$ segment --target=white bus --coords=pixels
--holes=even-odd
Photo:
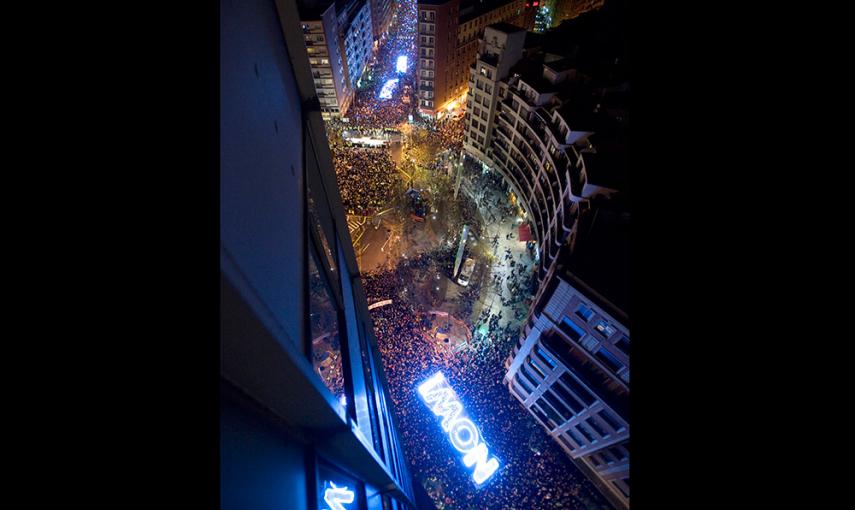
[[[473,273],[475,266],[475,260],[472,258],[467,258],[459,275],[457,281],[461,286],[467,286]]]

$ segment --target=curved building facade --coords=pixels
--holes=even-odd
[[[522,59],[526,31],[507,24],[487,26],[476,63],[471,67],[464,144],[467,153],[500,172],[515,193],[532,224],[540,263],[538,278],[542,283],[552,274],[561,246],[572,241],[580,209],[586,207],[589,199],[599,195],[609,196],[618,190],[591,181],[586,166],[586,159],[597,152],[588,137],[594,133],[589,129],[590,119],[583,117],[577,122],[571,114],[570,100],[576,84],[576,71],[568,59],[557,59],[546,63]]]

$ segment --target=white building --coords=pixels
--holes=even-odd
[[[301,24],[323,119],[337,118],[345,116],[353,100],[358,81],[370,61],[373,43],[370,4],[367,0],[352,0],[344,3],[327,0],[316,2],[306,0],[300,3]]]
[[[519,345],[508,360],[505,381],[513,395],[532,413],[564,452],[616,502],[625,508],[629,508],[629,357],[630,333],[625,324],[627,318],[609,302],[571,274],[561,274],[553,278],[544,307],[532,314]]]

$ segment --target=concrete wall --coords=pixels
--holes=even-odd
[[[307,510],[308,483],[305,471],[306,456],[304,447],[284,435],[271,424],[262,419],[255,413],[245,410],[231,400],[222,400],[221,405],[221,485],[221,509],[261,510]]]
[[[243,294],[255,296],[259,301],[257,312],[275,322],[270,328],[280,332],[279,341],[289,341],[298,346],[303,335],[302,272],[291,269],[305,267],[302,244],[293,242],[294,232],[301,232],[303,220],[303,186],[300,98],[273,0],[246,0],[239,3],[221,2],[220,82],[221,86],[220,136],[221,140],[220,201],[221,207],[220,230],[224,271]],[[187,229],[202,228],[198,225],[187,225]]]

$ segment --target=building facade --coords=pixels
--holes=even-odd
[[[419,61],[417,71],[419,91],[419,111],[428,117],[441,118],[445,111],[461,106],[468,86],[469,67],[473,64],[478,48],[478,42],[486,26],[493,23],[510,22],[522,26],[524,18],[524,0],[487,0],[483,2],[452,0],[444,2],[440,0],[420,0],[418,4],[419,14]]]
[[[555,442],[599,487],[606,496],[621,508],[629,508],[630,492],[629,425],[629,375],[630,333],[626,324],[629,320],[621,311],[572,274],[565,273],[552,280],[544,305],[537,308],[527,323],[522,337],[507,362],[508,370],[504,379],[511,392],[545,429]]]
[[[450,96],[450,59],[456,47],[459,7],[459,0],[419,0],[418,5],[418,35],[417,94],[419,110],[422,114],[434,117],[444,106]]]
[[[220,3],[220,149],[220,424],[220,508],[240,510],[345,508],[364,510],[433,508],[423,489],[412,481],[404,454],[336,182],[318,96],[295,0],[247,0]]]
[[[377,41],[387,29],[391,23],[394,14],[398,3],[393,0],[370,0],[373,38]]]
[[[304,39],[318,97],[321,103],[322,113],[325,119],[344,117],[353,101],[356,86],[371,58],[373,45],[373,29],[370,4],[369,0],[353,0],[341,2],[330,0],[313,1],[309,0],[301,0],[299,5],[301,23]]]
[[[538,278],[542,288],[554,270],[560,248],[572,241],[579,212],[587,207],[590,199],[600,196],[608,197],[618,191],[611,182],[590,178],[587,161],[595,158],[597,148],[592,144],[591,135],[601,119],[592,111],[585,111],[584,106],[577,108],[572,100],[580,75],[567,58],[555,58],[549,61],[523,58],[525,32],[507,24],[487,26],[475,65],[470,70],[470,87],[466,102],[464,149],[466,153],[500,172],[512,189],[526,213],[526,219],[533,224],[532,232],[537,242]]]

